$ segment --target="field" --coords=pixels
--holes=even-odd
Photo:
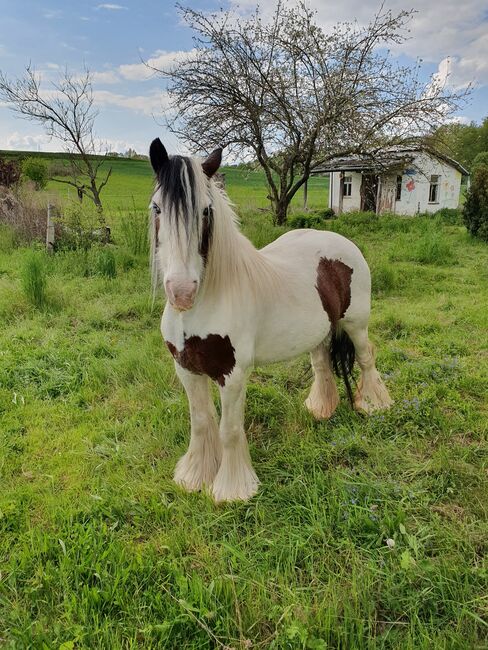
[[[148,207],[153,185],[153,173],[149,161],[112,158],[107,161],[102,169],[112,167],[112,175],[109,182],[102,192],[101,197],[105,207],[115,212],[130,209],[144,210]],[[266,198],[267,193],[264,175],[259,171],[250,171],[243,167],[235,166],[220,169],[225,175],[228,192],[231,199],[241,207],[264,208],[269,207],[269,202]],[[328,207],[328,177],[312,177],[309,182],[308,195],[308,204],[310,208],[323,209]],[[65,200],[76,199],[75,189],[67,185],[50,181],[47,188],[47,195],[61,196]],[[62,154],[52,154],[28,152],[22,156],[29,155],[44,158],[48,164],[53,162],[60,166],[64,161]],[[297,209],[303,207],[303,191],[299,191],[293,199],[292,206]],[[0,156],[11,157],[19,157],[17,152],[0,151]]]
[[[390,411],[366,419],[350,410],[341,387],[342,402],[330,422],[315,423],[303,406],[311,381],[308,358],[255,370],[247,392],[246,424],[254,466],[263,485],[251,502],[216,506],[206,494],[184,494],[171,480],[174,465],[187,446],[189,423],[187,403],[158,330],[162,299],[151,305],[146,255],[134,245],[134,232],[144,230],[145,214],[134,209],[129,229],[116,200],[124,187],[138,208],[147,205],[151,174],[146,170],[137,175],[116,173],[109,205],[115,242],[109,248],[115,260],[115,277],[105,249],[60,252],[50,258],[17,244],[4,228],[0,233],[0,647],[69,650],[87,648],[245,649],[488,649],[487,484],[487,354],[488,248],[467,236],[464,228],[435,218],[343,217],[323,224],[354,239],[364,252],[373,270],[373,310],[371,336],[378,349],[378,366],[396,403]],[[266,204],[261,177],[245,181],[228,171],[228,191],[239,208],[245,232],[259,247],[283,233],[260,208]],[[34,259],[46,269],[46,302],[37,308],[27,298],[26,267]],[[311,203],[326,207],[325,179],[317,179]]]

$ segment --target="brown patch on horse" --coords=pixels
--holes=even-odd
[[[334,329],[340,319],[344,317],[345,313],[350,305],[351,297],[351,293],[350,286],[353,269],[339,260],[330,260],[326,257],[322,257],[317,268],[317,282],[316,287],[324,309],[327,313]]]
[[[234,347],[232,345],[228,334],[224,337],[216,334],[210,334],[204,339],[198,336],[192,336],[185,340],[183,350],[179,351],[172,343],[166,341],[167,346],[177,363],[187,370],[196,374],[203,374],[207,375],[221,386],[225,386],[225,377],[231,373],[235,365]]]

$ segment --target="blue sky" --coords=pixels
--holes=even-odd
[[[47,85],[66,66],[73,72],[80,71],[85,64],[94,74],[96,103],[100,112],[96,126],[97,134],[114,150],[123,151],[130,146],[144,153],[151,139],[159,134],[173,151],[183,151],[182,146],[166,133],[162,125],[161,108],[164,102],[162,80],[149,76],[140,59],[152,59],[157,63],[166,62],[192,47],[191,33],[182,23],[173,2],[157,0],[117,0],[106,2],[45,0],[45,2],[0,0],[0,69],[12,77],[20,74],[30,60],[41,73]],[[462,9],[458,0],[431,0],[430,4],[420,3],[412,24],[411,39],[394,52],[405,60],[413,60],[417,56],[423,57],[426,76],[439,70],[443,74],[449,68],[453,84],[460,85],[476,79],[477,85],[470,103],[458,116],[463,120],[480,120],[488,114],[488,11],[485,0],[467,0]],[[48,140],[41,126],[20,119],[0,104],[0,148],[21,149],[60,150],[59,144]],[[326,28],[337,21],[355,18],[360,22],[366,22],[378,8],[379,3],[366,0],[343,0],[340,5],[324,0],[310,0],[310,4],[317,9],[317,19]],[[238,8],[232,1],[191,0],[191,7],[209,11],[223,6],[244,13],[255,6],[254,0],[241,0]],[[407,6],[400,0],[393,0],[386,5],[396,11]],[[271,11],[274,3],[265,0],[260,3],[265,14]]]

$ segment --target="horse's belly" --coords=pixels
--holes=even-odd
[[[299,311],[291,311],[289,303],[285,304],[281,310],[278,304],[267,311],[265,319],[261,322],[256,334],[255,349],[255,364],[258,365],[280,361],[288,360],[313,349],[323,341],[330,331],[330,323],[320,304],[317,295],[311,303],[302,300]]]

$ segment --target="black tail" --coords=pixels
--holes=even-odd
[[[339,332],[333,331],[331,338],[329,350],[334,372],[339,377],[341,377],[344,382],[347,394],[351,404],[353,404],[353,395],[350,380],[352,377],[352,373],[355,360],[355,348],[350,338],[344,330],[340,330]]]

